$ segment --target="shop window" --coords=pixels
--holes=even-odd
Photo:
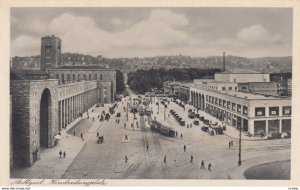
[[[278,116],[279,114],[279,107],[269,107],[269,115],[272,116]]]
[[[234,103],[232,103],[232,110],[235,111],[236,111],[236,104]]]
[[[259,107],[255,108],[255,116],[265,116],[265,108],[263,107]]]
[[[226,89],[226,87],[222,87],[222,90],[225,91]]]
[[[241,113],[241,105],[237,104],[237,112]]]
[[[227,101],[227,108],[230,109],[231,102]]]
[[[243,114],[246,115],[248,114],[248,107],[244,106],[243,107]]]
[[[285,106],[287,107],[282,107],[282,115],[291,115],[291,107],[289,106]]]

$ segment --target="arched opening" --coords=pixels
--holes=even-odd
[[[41,149],[43,147],[48,148],[49,143],[49,129],[51,126],[51,95],[49,89],[45,88],[41,96],[40,109],[40,145]]]
[[[204,112],[205,109],[205,100],[204,95],[202,95],[201,108]]]

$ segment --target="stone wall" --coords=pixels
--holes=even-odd
[[[12,107],[12,123],[13,129],[12,133],[13,139],[14,162],[15,166],[19,166],[24,167],[29,166],[33,164],[33,158],[32,153],[37,152],[37,159],[39,159],[40,151],[40,107],[41,97],[44,90],[47,89],[49,90],[51,98],[50,117],[48,123],[48,148],[54,146],[54,137],[58,132],[58,103],[57,88],[58,84],[57,80],[34,80],[32,81],[11,81]]]

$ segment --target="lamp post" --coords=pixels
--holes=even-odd
[[[128,102],[127,104],[127,122],[128,120]]]
[[[239,131],[239,151],[238,158],[239,156],[238,165],[239,167],[241,164],[241,136],[242,128],[240,125],[239,128],[240,126]]]
[[[166,111],[167,105],[164,105],[164,122],[166,118]]]

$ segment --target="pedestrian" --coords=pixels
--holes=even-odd
[[[97,138],[99,136],[99,132],[97,132]]]
[[[124,123],[124,130],[126,127],[126,123]]]
[[[166,163],[166,154],[164,157],[164,163]]]
[[[175,134],[177,138],[178,135],[178,132],[176,130]]]
[[[83,140],[83,134],[81,132],[81,137]]]
[[[205,169],[205,167],[204,160],[201,161],[201,165],[200,169]]]
[[[127,155],[125,155],[125,163],[127,163],[128,159]]]
[[[75,130],[73,133],[74,137],[75,135]]]
[[[208,165],[208,170],[211,171],[211,166],[212,166],[210,162]]]
[[[184,145],[183,150],[184,148],[184,152],[186,152],[186,145]]]
[[[231,142],[229,142],[229,150],[231,147]]]
[[[148,144],[147,143],[146,149],[147,147],[147,152],[149,148]]]
[[[125,140],[128,140],[128,137],[126,133],[125,138]]]
[[[66,152],[64,150],[63,154],[63,158],[67,157],[66,156]]]
[[[191,155],[191,159],[190,161],[192,164],[193,160],[193,155]]]
[[[183,137],[182,132],[180,136],[182,140]]]
[[[62,155],[62,151],[60,149],[59,154],[60,159]]]

